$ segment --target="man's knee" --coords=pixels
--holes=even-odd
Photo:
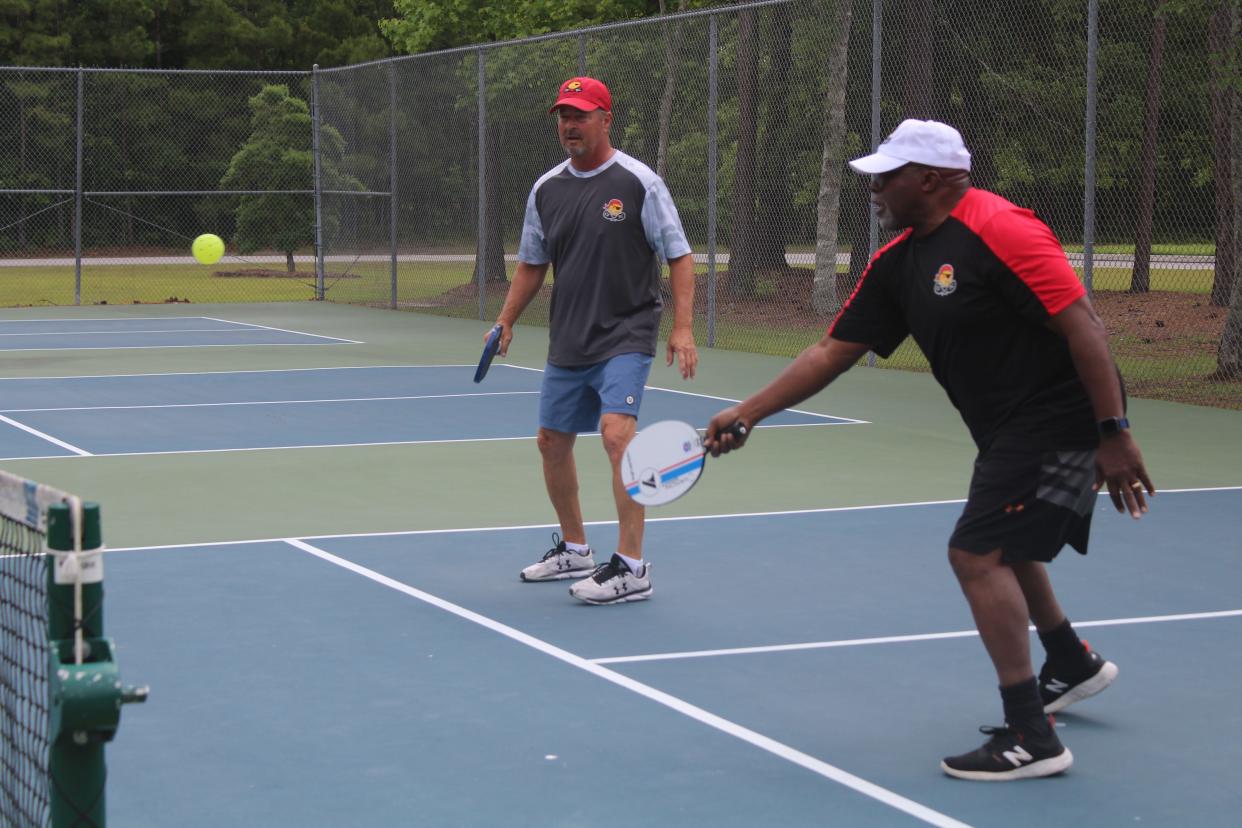
[[[556,431],[540,427],[537,433],[537,446],[542,456],[548,459],[562,459],[571,452],[577,435],[570,433]]]
[[[986,576],[1003,565],[1001,559],[1001,549],[985,554],[978,554],[949,546],[948,553],[948,558],[953,571],[959,582],[963,583]]]
[[[602,439],[605,450],[610,458],[615,462],[619,462],[626,448],[636,432],[636,419],[630,416],[619,414],[606,414],[601,417],[600,427]]]

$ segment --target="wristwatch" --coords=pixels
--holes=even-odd
[[[1103,437],[1113,436],[1118,434],[1122,431],[1130,428],[1130,424],[1127,418],[1123,417],[1110,417],[1102,420],[1097,423],[1098,432]]]

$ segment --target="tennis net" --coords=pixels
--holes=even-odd
[[[50,737],[49,732],[48,676],[50,649],[48,633],[47,567],[44,557],[48,507],[54,503],[72,502],[75,498],[62,492],[0,471],[0,825],[22,828],[47,825],[50,819],[49,766]]]

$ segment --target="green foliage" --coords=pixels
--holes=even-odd
[[[529,37],[659,14],[663,5],[666,12],[682,11],[730,4],[731,0],[653,0],[512,0],[502,3],[480,3],[475,0],[393,0],[394,17],[380,21],[380,30],[398,50],[412,54],[441,49]]]
[[[306,189],[312,187],[314,172],[312,125],[309,108],[304,100],[291,95],[286,85],[268,85],[249,100],[252,116],[250,137],[234,156],[220,184],[221,189],[255,190],[266,189]],[[243,195],[237,209],[234,242],[241,253],[251,253],[264,248],[275,248],[290,256],[300,248],[314,243],[314,205],[305,197],[294,194]],[[319,139],[321,180],[325,190],[362,190],[362,183],[339,169],[345,143],[339,131],[329,125],[321,125]],[[338,219],[329,211],[324,211],[322,217],[326,234],[334,231]]]
[[[308,70],[315,63],[328,67],[389,57],[391,51],[378,28],[378,21],[393,14],[392,0],[144,0],[0,0],[0,65],[76,65],[107,67]]]
[[[658,3],[642,0],[518,0],[512,2],[483,4],[472,0],[396,0],[393,4],[397,17],[381,21],[380,27],[384,34],[398,49],[412,54],[436,49],[519,38],[658,13]]]

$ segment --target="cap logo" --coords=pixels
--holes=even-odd
[[[933,289],[935,294],[939,296],[947,296],[953,293],[957,287],[953,265],[945,263],[940,267],[933,279]]]
[[[615,222],[623,221],[626,217],[623,203],[620,199],[614,198],[604,204],[602,215],[604,219]]]
[[[578,92],[582,91],[582,85],[580,81],[575,80],[566,83],[563,89],[563,93]]]

